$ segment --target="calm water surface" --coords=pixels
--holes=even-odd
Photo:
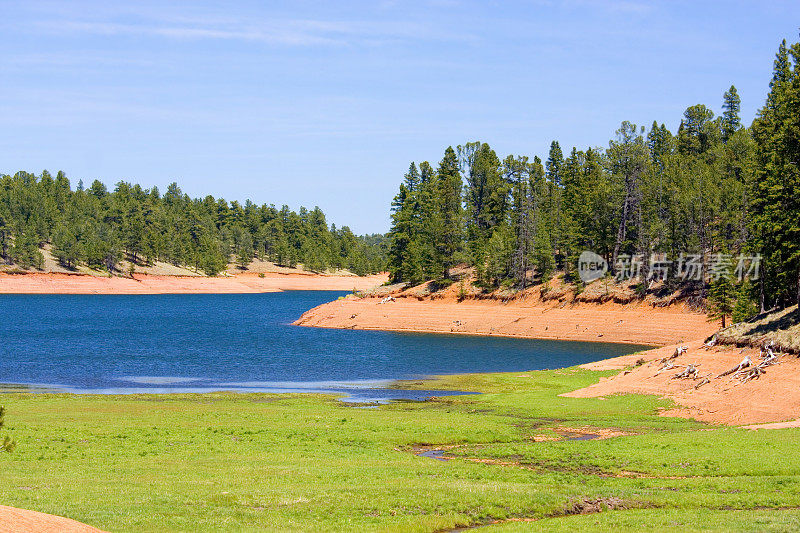
[[[0,383],[26,385],[80,393],[197,392],[228,390],[247,392],[342,392],[357,401],[398,398],[417,399],[432,395],[426,391],[399,391],[382,388],[393,380],[454,373],[532,370],[570,366],[637,351],[643,347],[629,345],[498,338],[455,335],[416,334],[294,327],[290,324],[306,310],[344,294],[330,291],[293,291],[280,293],[227,295],[0,295]]]

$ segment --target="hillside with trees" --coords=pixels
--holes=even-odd
[[[193,200],[173,182],[162,196],[156,187],[149,189],[122,181],[111,191],[97,179],[87,188],[79,181],[74,191],[63,171],[53,175],[44,170],[39,176],[25,172],[0,176],[0,260],[23,269],[42,268],[44,263],[43,247],[47,247],[63,267],[74,270],[79,264],[115,274],[124,260],[134,266],[160,261],[182,266],[207,275],[216,275],[233,263],[244,269],[256,258],[291,267],[301,264],[307,270],[318,272],[345,269],[361,275],[382,271],[385,266],[385,237],[381,235],[356,236],[348,227],[329,226],[321,209],[291,211],[288,206],[258,205],[248,201],[243,204],[210,196]]]
[[[656,120],[646,128],[624,121],[606,146],[564,149],[554,140],[546,157],[511,155],[502,158],[485,142],[473,142],[447,149],[437,168],[427,162],[412,163],[393,202],[388,265],[393,281],[416,284],[429,280],[447,281],[455,263],[472,267],[476,283],[488,291],[501,286],[519,290],[534,282],[544,283],[557,273],[580,287],[576,270],[579,254],[589,249],[607,261],[610,276],[619,276],[635,257],[643,258],[636,271],[642,296],[653,282],[676,288],[687,257],[696,256],[696,290],[707,299],[712,312],[723,318],[738,310],[740,316],[757,308],[787,307],[800,300],[800,43],[787,47],[785,40],[778,49],[767,99],[750,128],[740,123],[740,98],[734,85],[724,92],[719,116],[703,104],[688,106],[675,133]],[[752,258],[743,267],[741,258]]]

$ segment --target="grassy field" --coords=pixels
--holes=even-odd
[[[451,397],[423,403],[399,403],[375,409],[354,408],[324,396],[212,394],[204,395],[99,396],[3,394],[0,401],[7,409],[5,430],[19,442],[15,453],[0,455],[0,503],[66,516],[112,531],[228,530],[377,531],[433,531],[486,523],[486,531],[635,530],[650,529],[787,531],[800,529],[800,429],[753,431],[706,426],[687,420],[655,416],[664,403],[653,397],[633,396],[592,399],[561,398],[557,394],[589,384],[607,373],[567,369],[539,372],[456,376],[441,379],[437,387],[486,392],[482,395]],[[610,428],[627,435],[600,440],[564,440],[564,429],[592,431]],[[446,462],[414,455],[412,446],[441,444],[453,458]]]

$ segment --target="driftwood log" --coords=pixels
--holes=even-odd
[[[699,389],[701,387],[706,384],[710,383],[710,379],[708,377],[704,377],[700,382],[695,385],[695,390]]]
[[[753,379],[759,379],[760,376],[766,373],[766,370],[761,365],[757,365],[750,368],[741,370],[734,374],[732,378],[739,378],[742,383],[749,381]]]
[[[670,357],[666,357],[661,360],[662,363],[666,363],[668,361],[676,358],[687,353],[689,347],[685,346],[678,346]]]
[[[723,377],[728,375],[733,374],[751,366],[753,362],[749,356],[745,356],[745,357],[739,364],[732,368],[718,375],[717,378]]]
[[[671,379],[696,379],[699,377],[697,367],[698,365],[692,364],[688,364],[683,371],[674,375]]]
[[[663,372],[674,369],[680,367],[668,360],[665,361],[662,361],[663,363],[662,367],[657,371],[655,375],[658,375]]]

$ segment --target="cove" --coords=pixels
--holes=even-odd
[[[305,328],[290,325],[305,311],[346,293],[327,291],[289,291],[261,294],[113,295],[0,295],[4,317],[0,322],[0,383],[67,392],[109,394],[231,391],[246,392],[314,392],[346,394],[347,400],[359,402],[394,399],[417,399],[454,392],[386,389],[393,380],[422,378],[430,375],[483,372],[521,371],[565,367],[631,353],[646,347],[634,345],[471,336]]]

